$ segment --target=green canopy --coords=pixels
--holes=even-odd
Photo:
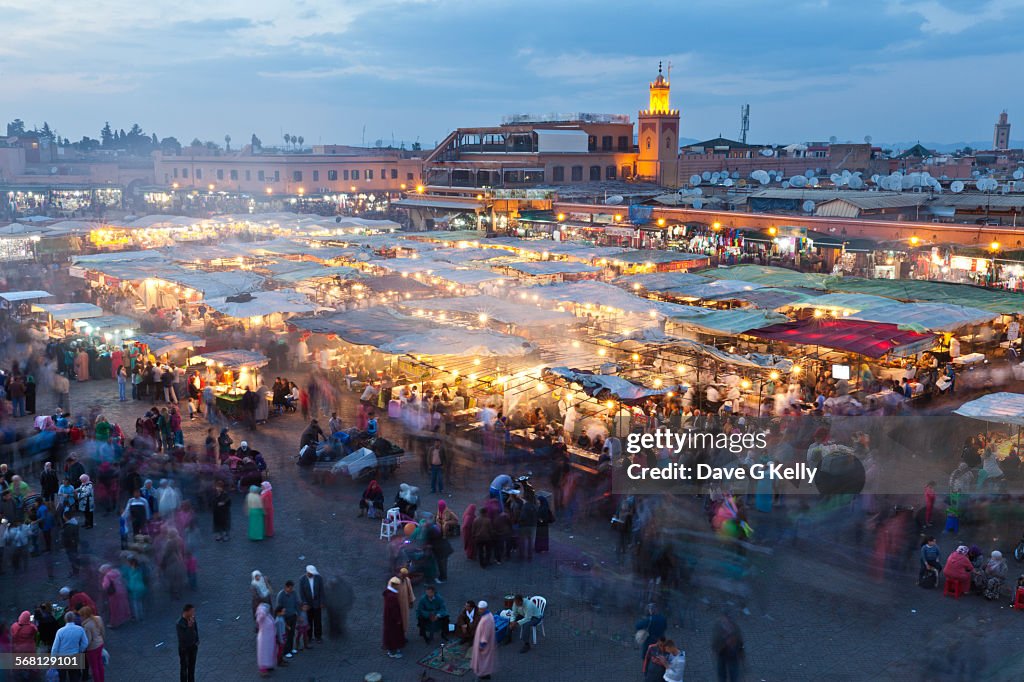
[[[801,287],[820,290],[826,289],[825,282],[826,276],[821,274],[801,272],[780,267],[745,264],[740,265],[702,270],[699,274],[717,279],[741,280],[759,284],[769,287]]]
[[[866,279],[853,277],[835,277],[827,279],[825,285],[829,291],[868,294],[910,302],[951,302],[968,307],[979,308],[999,314],[1012,314],[1024,312],[1024,294],[969,285],[923,280]]]

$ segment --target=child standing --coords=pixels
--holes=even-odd
[[[287,624],[285,618],[285,607],[281,606],[275,610],[275,634],[277,663],[278,667],[288,666],[288,662],[284,659],[287,630]]]
[[[294,646],[298,651],[311,648],[309,645],[310,626],[308,612],[310,608],[308,604],[303,604],[297,614],[295,639]]]

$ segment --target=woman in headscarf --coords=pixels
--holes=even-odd
[[[276,636],[275,623],[270,606],[266,603],[260,602],[255,611],[255,617],[257,628],[257,663],[260,676],[266,678],[276,665]]]
[[[261,485],[262,489],[260,496],[262,502],[264,513],[264,537],[272,537],[274,534],[274,511],[272,487],[270,481],[263,481]]]
[[[970,580],[973,567],[968,556],[969,548],[965,545],[959,545],[955,552],[951,553],[947,559],[943,572],[947,580],[956,580],[960,585],[961,592],[966,593],[970,586]]]
[[[468,559],[471,561],[475,560],[475,544],[473,540],[472,527],[477,514],[477,506],[474,504],[469,504],[463,515],[461,529],[464,551]]]
[[[246,512],[248,519],[248,536],[251,541],[261,541],[264,537],[264,511],[262,498],[260,496],[260,487],[252,485],[249,489],[246,499]]]
[[[1008,570],[1008,565],[1000,551],[992,551],[989,559],[980,571],[976,571],[973,576],[976,588],[984,595],[986,599],[992,600],[998,598]]]
[[[406,644],[406,626],[402,614],[402,599],[400,593],[401,579],[392,576],[383,594],[382,644],[390,658],[402,658],[401,650]]]
[[[36,638],[38,631],[37,627],[31,622],[31,614],[27,611],[23,611],[16,622],[12,624],[10,630],[11,644],[11,652],[17,654],[36,654]]]
[[[371,480],[365,490],[359,503],[360,510],[359,517],[361,517],[365,514],[370,516],[371,518],[383,513],[384,495],[382,489],[376,480]]]
[[[460,530],[460,526],[458,516],[449,508],[444,500],[438,500],[438,509],[437,520],[442,532],[443,537],[447,538],[457,536]]]
[[[272,608],[273,596],[272,586],[267,578],[258,570],[254,570],[251,575],[251,582],[250,586],[251,592],[251,609],[255,615],[257,609],[259,604],[263,603]]]
[[[109,619],[108,623],[111,628],[116,628],[131,619],[131,613],[126,589],[120,571],[114,568],[109,564],[103,564],[99,569],[101,580],[102,593],[106,595],[109,613]]]

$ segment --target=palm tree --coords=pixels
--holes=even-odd
[[[303,136],[299,136],[298,139],[298,145],[301,150],[304,142],[304,138]]]
[[[289,134],[285,133],[284,136],[284,140],[286,145],[290,143],[290,139],[291,139]]]
[[[231,137],[229,134],[225,134],[224,138],[226,145],[226,151],[230,151],[230,147]]]

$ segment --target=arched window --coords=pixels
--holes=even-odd
[[[651,138],[649,137],[647,138],[646,139],[646,149],[649,150],[651,149]]]
[[[670,136],[666,136],[666,149],[671,149],[671,138]]]

